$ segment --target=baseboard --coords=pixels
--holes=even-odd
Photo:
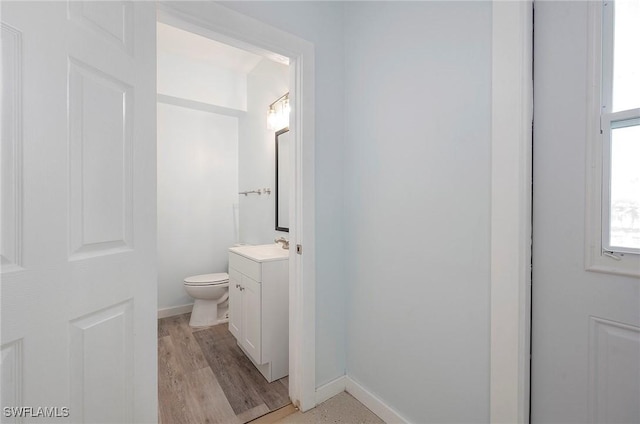
[[[345,391],[346,387],[346,381],[347,377],[343,375],[317,388],[315,397],[316,405],[317,405]]]
[[[391,424],[399,423],[404,424],[409,424],[409,421],[403,417],[396,411],[349,376],[341,376],[317,388],[315,398],[317,405],[345,391],[350,394],[369,409],[386,423]]]
[[[345,390],[369,409],[386,423],[391,424],[399,423],[407,424],[410,422],[403,417],[396,411],[386,404],[380,399],[366,389],[360,384],[351,378],[347,376],[345,378],[346,381]]]
[[[158,319],[179,315],[191,312],[194,304],[183,305],[179,306],[166,308],[158,310]]]

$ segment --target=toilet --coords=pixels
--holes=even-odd
[[[190,321],[189,325],[192,327],[203,327],[215,325],[227,321],[227,312],[228,308],[222,308],[229,297],[229,277],[228,273],[213,273],[193,276],[184,279],[184,286],[187,293],[195,299]]]

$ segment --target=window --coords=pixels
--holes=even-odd
[[[591,172],[589,184],[591,203],[587,218],[588,268],[594,270],[640,276],[640,0],[607,1],[592,6],[590,55],[591,59],[592,105],[593,121],[598,123],[590,128],[593,134],[589,168]]]
[[[615,121],[607,121],[607,131],[604,156],[605,160],[605,178],[603,201],[604,205],[603,216],[603,248],[610,253],[618,252],[635,253],[640,252],[640,118]]]

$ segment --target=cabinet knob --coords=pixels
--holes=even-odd
[[[238,284],[235,285],[237,289],[238,288],[241,286]]]

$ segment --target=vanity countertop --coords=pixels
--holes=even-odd
[[[264,245],[249,245],[233,247],[229,248],[229,251],[237,254],[257,262],[265,262],[283,260],[287,260],[289,256],[289,250],[282,248],[280,244],[268,244]]]

